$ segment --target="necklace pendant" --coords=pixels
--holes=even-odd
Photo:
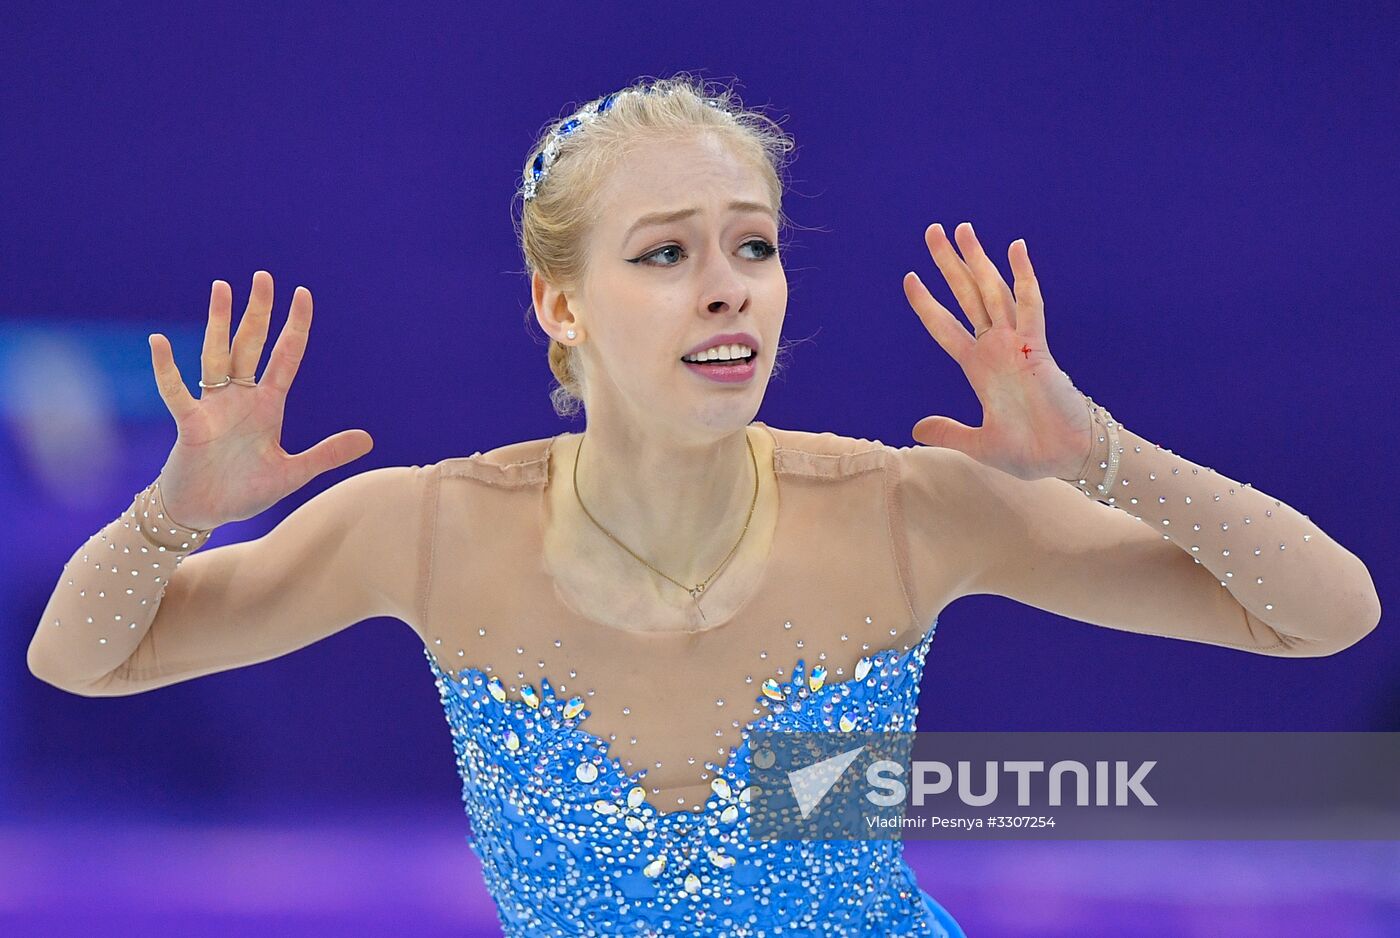
[[[689,591],[693,597],[698,597],[700,593],[704,592],[704,584],[701,584],[689,589]]]

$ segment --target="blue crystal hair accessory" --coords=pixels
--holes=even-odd
[[[608,94],[586,105],[558,127],[532,162],[529,176],[521,190],[525,201],[531,201],[548,174],[564,138],[599,120],[613,105],[622,94],[651,94],[655,89],[653,85],[638,89],[626,89]],[[705,97],[705,104],[717,109],[724,109],[718,99]]]

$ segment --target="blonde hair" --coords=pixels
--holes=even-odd
[[[705,82],[682,72],[667,78],[642,78],[616,93],[615,100],[599,119],[559,139],[548,173],[528,202],[518,190],[521,207],[515,233],[527,266],[527,277],[536,272],[559,289],[576,289],[587,273],[586,236],[598,217],[597,197],[615,161],[642,143],[702,132],[716,133],[760,173],[782,228],[788,224],[782,210],[782,174],[786,155],[796,148],[793,139],[774,121],[757,110],[744,108],[731,87]],[[549,395],[556,414],[564,418],[579,413],[585,386],[582,363],[575,347],[549,339],[548,362],[557,383]],[[532,179],[532,163],[575,111],[548,124],[525,160],[522,183]]]

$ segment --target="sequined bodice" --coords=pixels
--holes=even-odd
[[[660,812],[647,798],[643,770],[629,774],[609,753],[609,743],[580,728],[588,713],[581,697],[561,698],[543,678],[538,689],[526,684],[520,700],[508,698],[499,680],[473,668],[445,675],[427,654],[452,733],[463,797],[475,833],[472,843],[509,934],[538,936],[697,935],[841,934],[914,936],[928,934],[924,909],[897,841],[769,841],[748,839],[748,738],[751,731],[913,731],[924,659],[936,631],[936,621],[919,645],[904,651],[887,650],[861,658],[850,680],[825,683],[823,669],[799,659],[787,681],[765,681],[756,700],[765,713],[745,727],[741,744],[724,763],[707,762],[712,790],[701,811]]]
[[[913,731],[923,666],[938,620],[921,626],[907,590],[900,538],[888,509],[893,484],[885,446],[833,436],[783,431],[774,459],[781,495],[773,551],[761,590],[732,620],[699,634],[630,633],[582,618],[558,599],[539,561],[540,532],[529,523],[548,477],[548,449],[517,448],[445,463],[431,574],[435,581],[426,615],[425,651],[449,724],[475,851],[508,935],[941,935],[896,841],[769,841],[748,839],[748,738],[753,731]],[[489,549],[457,550],[443,532],[466,529],[489,536]]]

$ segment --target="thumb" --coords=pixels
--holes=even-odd
[[[373,447],[373,438],[364,430],[354,429],[339,432],[323,440],[301,453],[294,455],[292,459],[300,474],[299,487],[322,473],[346,464],[368,453]]]
[[[941,416],[929,416],[918,421],[911,431],[911,436],[918,442],[931,446],[943,447],[960,451],[971,456],[975,446],[975,434],[979,431],[950,418]]]

